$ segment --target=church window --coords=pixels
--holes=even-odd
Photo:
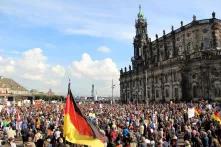
[[[139,56],[143,55],[142,54],[142,50],[140,46],[139,48]]]
[[[207,33],[208,31],[209,30],[205,28],[201,31],[204,33]]]
[[[193,74],[192,77],[192,79],[195,79],[196,78],[196,74]]]
[[[175,88],[175,98],[178,98],[178,88]]]
[[[174,74],[174,81],[178,80],[177,79],[177,76],[175,72]]]
[[[215,95],[216,97],[220,96],[221,92],[221,91],[219,87],[216,87],[215,90]]]
[[[165,75],[165,80],[166,84],[168,81],[168,77],[169,76]]]
[[[180,41],[180,37],[176,37],[178,38],[175,40]]]
[[[166,89],[166,95],[165,93],[166,97],[169,97],[169,91],[170,90]]]
[[[191,33],[187,33],[187,37],[190,37]]]
[[[158,79],[159,78],[155,77],[155,83],[158,83]]]
[[[193,87],[193,97],[198,97],[197,90],[197,86],[195,84]]]
[[[148,98],[150,98],[150,91],[148,89]]]
[[[156,93],[156,98],[160,97],[159,96],[159,90],[157,88]]]
[[[208,38],[204,38],[204,48],[206,49],[210,48],[210,40]]]
[[[204,43],[201,43],[201,48],[200,46],[201,50],[204,49]]]
[[[188,42],[187,46],[187,50],[190,50],[191,46],[191,42]]]

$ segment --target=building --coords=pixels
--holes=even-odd
[[[172,99],[181,100],[186,100],[203,97],[208,98],[217,98],[221,97],[221,24],[221,20],[215,17],[215,12],[212,13],[212,17],[208,19],[198,20],[193,15],[193,21],[186,25],[185,26],[181,20],[181,27],[175,30],[172,25],[171,30],[167,35],[163,30],[163,36],[159,38],[156,34],[156,38],[153,42],[148,36],[147,29],[147,22],[140,7],[135,26],[136,28],[136,33],[133,44],[134,46],[134,56],[131,58],[132,66],[126,67],[120,70],[120,94],[121,100],[125,102],[134,101],[142,102],[149,101],[168,101]]]
[[[22,86],[13,80],[11,79],[0,76],[0,94],[1,96],[14,95],[27,95],[29,93],[28,90],[27,90]]]

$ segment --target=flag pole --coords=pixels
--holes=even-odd
[[[71,81],[69,77],[68,80],[69,78],[68,87],[68,95],[69,93]],[[67,143],[66,138],[66,136],[64,136],[64,141],[65,147],[66,147]],[[64,131],[63,129],[63,133],[64,135]]]

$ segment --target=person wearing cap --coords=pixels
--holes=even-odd
[[[177,136],[174,135],[172,138],[171,143],[171,147],[177,147]]]

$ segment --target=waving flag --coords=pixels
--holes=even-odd
[[[201,110],[202,109],[196,108],[195,109],[195,114],[198,116],[202,113]]]
[[[80,110],[77,106],[72,95],[72,93],[70,88],[70,84],[69,82],[68,90],[68,94],[66,100],[66,105],[64,111],[64,136],[67,141],[72,143],[77,144],[87,145],[93,147],[104,147],[103,135],[88,121],[87,120],[82,114]]]
[[[221,124],[221,115],[220,117],[219,112],[214,112],[214,114],[212,114],[212,119],[220,123],[218,124]]]

